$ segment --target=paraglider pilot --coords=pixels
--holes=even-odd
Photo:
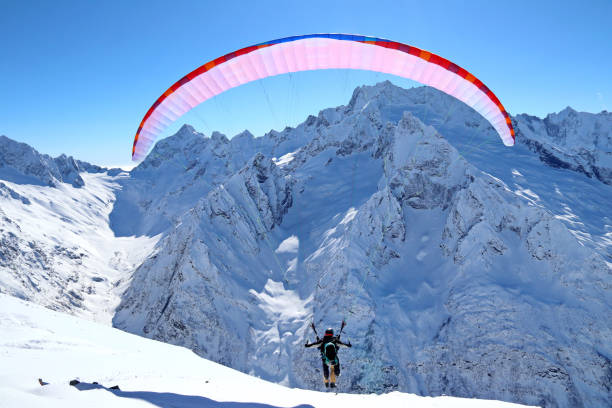
[[[340,339],[340,335],[334,336],[332,328],[328,328],[325,332],[323,339],[319,339],[317,335],[317,341],[305,344],[306,348],[317,346],[320,351],[322,360],[325,386],[328,387],[335,388],[336,377],[340,375],[340,365],[337,352],[339,346],[353,347],[350,342],[344,344]],[[330,370],[331,372],[331,379],[330,376]]]

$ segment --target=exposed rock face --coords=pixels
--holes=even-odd
[[[131,178],[123,180],[123,188],[117,197],[117,202],[111,216],[111,227],[118,236],[143,235],[153,236],[171,228],[181,215],[192,208],[199,199],[206,195],[209,191],[239,170],[258,152],[271,156],[281,156],[296,149],[298,145],[311,135],[304,124],[295,129],[288,128],[281,133],[271,132],[260,138],[256,138],[246,130],[229,141],[226,136],[216,132],[209,138],[195,131],[191,126],[185,125],[173,136],[158,142],[145,160],[131,172]]]
[[[518,138],[540,157],[543,162],[553,167],[570,169],[598,179],[604,183],[612,186],[612,113],[604,112],[597,114],[578,112],[569,107],[556,114],[551,114],[543,119],[523,114],[515,117],[515,125],[519,133]]]
[[[84,183],[79,173],[86,170],[80,168],[79,164],[81,164],[89,170],[93,170],[95,166],[89,165],[88,163],[75,161],[73,158],[62,155],[54,159],[47,155],[42,155],[26,144],[17,142],[10,139],[5,136],[0,136],[0,176],[2,179],[19,183],[37,184],[55,187],[59,182],[63,182],[71,184],[75,187],[82,187]]]
[[[260,247],[268,234],[281,223],[292,202],[290,185],[272,161],[259,154],[224,184],[211,191],[197,206],[182,217],[181,222],[163,242],[158,253],[146,261],[136,272],[133,278],[135,282],[128,290],[114,320],[116,327],[132,326],[136,318],[140,333],[157,339],[187,346],[202,355],[216,355],[215,360],[242,370],[247,370],[247,357],[253,341],[251,324],[245,324],[245,316],[256,314],[257,308],[248,289],[267,281],[268,270],[258,268],[274,259],[273,249]]]
[[[132,271],[150,252],[157,238],[115,238],[108,226],[108,215],[112,208],[115,190],[119,188],[116,178],[105,173],[96,174],[81,173],[80,177],[85,181],[80,187],[56,181],[56,187],[0,181],[0,293],[5,293],[61,311],[103,322],[110,322],[121,292],[124,288]]]
[[[329,110],[306,122],[317,132],[303,147],[274,161],[259,153],[178,220],[176,228],[159,244],[157,253],[138,269],[115,318],[115,326],[161,340],[187,346],[201,355],[263,377],[300,387],[315,387],[321,381],[317,353],[300,347],[309,334],[308,321],[335,322],[348,318],[353,349],[341,352],[343,382],[351,392],[407,391],[427,395],[448,394],[553,406],[585,406],[609,403],[610,349],[603,340],[612,331],[612,321],[603,317],[611,304],[610,267],[592,250],[582,247],[564,225],[547,211],[516,194],[501,181],[472,167],[441,135],[407,112],[396,124],[384,122],[379,110],[364,111]],[[341,199],[352,194],[350,203]]]
[[[110,322],[121,292],[131,271],[149,253],[157,238],[116,239],[108,226],[108,215],[113,207],[115,192],[119,187],[118,178],[127,177],[126,173],[120,174],[117,169],[109,170],[62,155],[54,159],[39,153],[29,146],[1,136],[0,141],[0,291],[57,310],[104,322]]]

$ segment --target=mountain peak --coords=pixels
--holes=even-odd
[[[550,123],[558,123],[566,120],[569,118],[576,118],[585,114],[577,111],[571,107],[568,106],[556,113],[551,113],[547,115],[543,120]],[[591,113],[586,115],[592,115]]]
[[[178,130],[177,134],[192,133],[197,133],[193,126],[192,126],[188,124],[183,124],[179,130]]]
[[[159,140],[155,145],[152,152],[157,149],[166,149],[170,146],[184,146],[194,142],[203,140],[207,137],[202,133],[196,131],[194,127],[188,124],[184,124],[176,133],[164,139]]]
[[[245,130],[239,133],[232,138],[232,140],[237,138],[240,139],[244,138],[247,139],[254,139],[255,137],[250,131],[245,129]]]
[[[52,187],[56,187],[58,182],[65,182],[70,183],[75,187],[81,187],[85,184],[79,174],[79,166],[72,156],[67,156],[63,154],[54,159],[48,155],[41,154],[32,147],[25,143],[18,142],[5,136],[0,136],[0,178],[20,184],[28,184],[43,185]]]
[[[358,110],[364,107],[366,103],[382,94],[389,93],[401,88],[398,87],[389,81],[385,80],[374,85],[363,85],[356,88],[353,93],[348,105],[352,110]]]
[[[568,106],[558,113],[558,115],[563,117],[568,116],[574,115],[578,113],[578,112],[571,107],[569,106]]]
[[[211,140],[217,143],[227,143],[230,141],[229,140],[226,135],[217,131],[213,131],[213,132],[211,136]]]

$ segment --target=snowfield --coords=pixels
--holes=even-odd
[[[0,296],[0,406],[7,408],[47,407],[52,408],[110,407],[253,408],[298,407],[302,408],[347,407],[357,408],[378,406],[393,407],[510,407],[519,405],[503,402],[445,397],[430,398],[397,392],[381,395],[336,394],[288,388],[256,378],[199,357],[189,350],[133,335],[99,324],[57,312],[5,295]],[[75,379],[82,381],[77,387],[70,386],[69,381]],[[108,390],[113,385],[119,385],[120,390]],[[38,378],[49,384],[40,387]]]
[[[129,283],[129,275],[152,251],[160,236],[134,236],[116,237],[109,225],[109,217],[115,201],[115,192],[121,188],[120,181],[130,176],[126,173],[111,175],[107,173],[82,173],[79,178],[83,184],[78,188],[66,183],[56,181],[54,186],[25,183],[21,180],[1,180],[4,171],[0,170],[0,291],[61,311],[69,312],[87,319],[110,324],[122,292]]]

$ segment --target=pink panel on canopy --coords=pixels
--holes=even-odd
[[[203,72],[177,88],[161,101],[143,122],[141,136],[136,138],[134,149],[134,159],[140,159],[146,153],[157,135],[175,120],[199,104],[229,89],[264,77],[315,69],[350,69],[369,70],[387,73],[411,79],[436,88],[462,101],[485,117],[497,131],[506,145],[512,145],[514,140],[506,121],[504,114],[492,99],[475,85],[449,69],[403,51],[357,40],[353,41],[316,37],[272,44],[232,58]]]

